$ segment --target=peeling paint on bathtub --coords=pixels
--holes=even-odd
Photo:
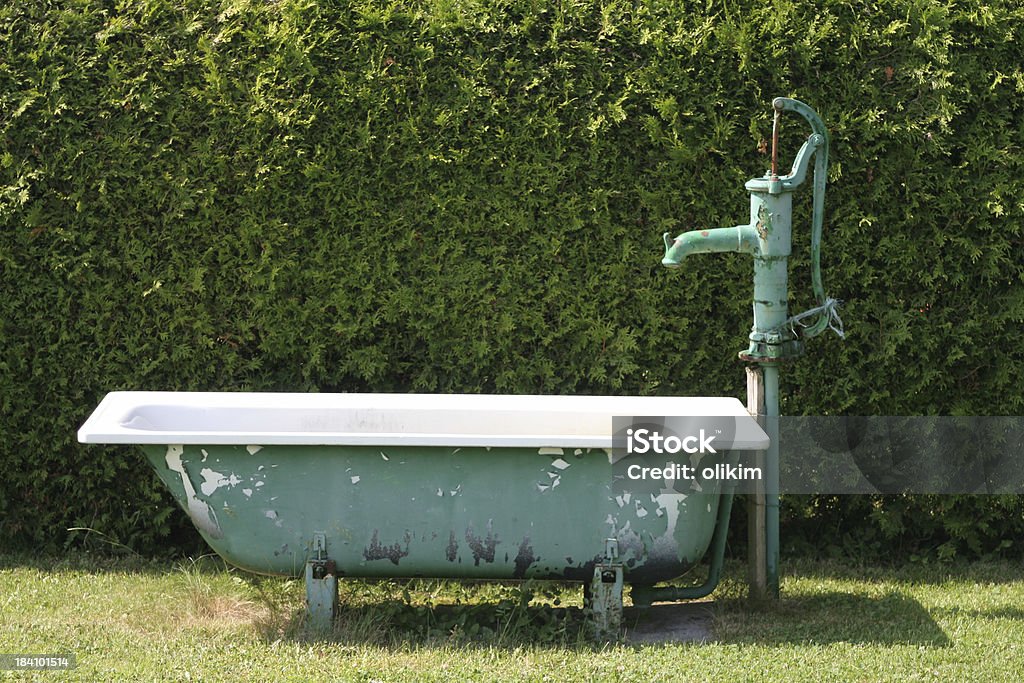
[[[619,556],[622,561],[629,566],[645,559],[647,552],[646,547],[640,534],[631,527],[631,521],[626,521],[625,525],[621,528],[614,531],[613,536],[617,539],[619,550]]]
[[[204,480],[199,489],[207,496],[211,495],[220,485],[221,480],[226,482],[226,477],[222,474],[214,471],[208,468],[203,468],[200,473]]]
[[[657,496],[655,501],[659,507],[665,511],[666,518],[666,536],[674,536],[679,517],[679,508],[683,504],[688,495],[679,493],[673,490],[667,489]]]
[[[652,497],[658,506],[657,511],[659,517],[664,516],[666,521],[665,532],[659,536],[651,538],[651,542],[648,553],[651,562],[669,562],[682,559],[682,548],[676,536],[680,520],[681,508],[685,508],[687,495],[670,489],[663,489],[660,495]]]
[[[228,476],[208,468],[203,468],[200,473],[204,480],[200,487],[201,491],[207,496],[211,495],[219,488],[227,486],[235,487],[242,481],[233,473]]]
[[[199,499],[190,479],[185,470],[182,460],[184,449],[182,445],[168,445],[165,460],[169,469],[180,474],[187,501],[187,512],[198,529],[207,533],[213,538],[218,539],[222,537],[222,532],[213,509],[204,501]]]
[[[564,451],[562,448],[550,447],[543,447],[538,450],[539,455],[551,456],[553,455],[560,456],[564,455]]]
[[[501,542],[493,532],[493,519],[489,519],[486,526],[487,532],[486,537],[481,538],[480,536],[474,534],[473,526],[469,525],[466,530],[465,534],[465,538],[473,554],[475,566],[479,566],[481,560],[487,563],[493,563],[494,561],[496,546]]]
[[[449,542],[446,548],[446,559],[450,562],[455,562],[457,555],[459,545],[454,531],[450,531]]]
[[[530,541],[530,537],[526,535],[523,539],[519,547],[518,553],[514,560],[515,568],[513,572],[513,578],[520,579],[524,578],[527,570],[530,565],[541,559],[535,556]]]
[[[404,535],[405,549],[402,549],[400,542],[388,545],[381,544],[379,537],[379,530],[375,529],[372,533],[372,537],[370,543],[364,549],[362,554],[365,561],[370,561],[387,559],[397,566],[401,559],[409,555],[412,536],[407,530]]]
[[[257,445],[247,445],[246,448],[250,455],[254,455],[264,448],[263,446]]]

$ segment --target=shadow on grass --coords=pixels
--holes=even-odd
[[[1021,563],[1007,560],[975,561],[971,562],[957,561],[946,563],[931,562],[923,563],[866,563],[852,559],[795,559],[784,561],[783,569],[786,574],[799,577],[813,577],[861,582],[896,582],[925,585],[937,585],[953,582],[961,582],[973,584],[1009,584],[1024,581],[1024,567]]]
[[[949,647],[952,642],[926,609],[918,601],[897,592],[889,592],[879,597],[839,592],[823,592],[812,596],[780,600],[776,605],[767,604],[755,609],[736,600],[729,600],[718,609],[716,628],[719,641],[727,643],[776,645],[783,644],[820,644],[843,643],[871,645],[915,645],[929,647]]]
[[[964,617],[971,619],[982,619],[991,620],[1000,619],[1007,620],[1024,621],[1024,608],[1017,608],[1005,607],[989,609],[973,609],[957,607],[950,608],[937,608],[933,611],[946,615]]]
[[[741,645],[826,645],[836,643],[867,645],[910,645],[933,648],[950,647],[952,642],[920,603],[897,592],[878,597],[837,593],[826,593],[798,600],[782,600],[776,607],[756,609],[735,604],[717,605],[658,605],[647,610],[627,609],[625,624],[629,638],[620,645],[636,648],[662,644],[714,642]],[[304,611],[298,610],[270,619],[259,627],[266,642],[283,641],[309,642],[326,641],[347,645],[392,648],[445,644],[513,649],[526,646],[553,646],[576,650],[600,651],[607,643],[592,639],[584,612],[578,607],[563,607],[510,605],[507,601],[469,605],[412,605],[395,600],[341,608],[330,631],[318,632],[306,627]],[[1024,619],[1024,610],[1000,610],[1006,614],[983,613],[979,616]],[[699,607],[709,613],[703,624],[693,618]]]
[[[302,642],[325,641],[354,646],[372,646],[388,648],[445,644],[513,649],[525,646],[540,645],[590,649],[603,647],[603,643],[591,640],[583,610],[577,607],[554,607],[547,605],[531,605],[509,600],[491,603],[419,605],[397,600],[385,600],[371,604],[341,605],[330,629],[317,631],[308,626],[304,609],[274,614],[257,627],[266,642],[285,641]]]
[[[297,609],[296,594],[259,627],[265,640],[327,640],[351,645],[402,646],[430,643],[471,644],[475,642],[489,647],[554,646],[590,649],[604,644],[591,638],[590,624],[582,608],[558,604],[556,597],[575,605],[568,586],[549,586],[544,582],[502,586],[500,582],[468,583],[416,580],[342,583],[339,612],[330,631],[317,633],[306,627],[304,609]],[[622,644],[640,647],[656,643],[711,642],[764,645],[848,643],[870,645],[911,645],[942,648],[953,644],[923,604],[898,587],[867,590],[863,584],[847,592],[825,584],[802,594],[794,593],[775,603],[753,605],[745,598],[745,585],[733,577],[722,583],[713,603],[704,602],[657,605],[649,609],[627,608],[623,622],[628,640]],[[1024,608],[1000,616],[1024,619]],[[803,578],[822,575],[811,570]]]
[[[34,555],[23,552],[7,552],[0,554],[0,571],[27,568],[49,573],[69,572],[84,573],[128,573],[158,576],[174,570],[176,560],[150,558],[127,552],[105,550],[98,552],[75,550],[62,554]]]

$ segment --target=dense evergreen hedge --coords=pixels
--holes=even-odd
[[[116,389],[683,394],[743,394],[743,373],[737,360],[750,320],[751,260],[736,255],[693,258],[681,273],[660,268],[661,232],[741,223],[748,211],[743,182],[766,169],[772,96],[795,96],[815,106],[830,128],[833,144],[824,255],[826,288],[844,301],[848,340],[821,337],[784,375],[785,413],[1020,414],[1022,395],[1024,104],[1024,10],[1009,0],[944,7],[929,0],[671,3],[506,1],[74,1],[7,3],[0,10],[0,309],[0,543],[59,546],[70,526],[89,526],[146,552],[193,537],[138,455],[128,449],[78,446],[74,432],[105,392]],[[864,514],[859,531],[988,550],[1024,525],[1016,498],[947,500],[997,528],[957,530],[941,521],[925,534],[935,501],[793,499],[791,530],[807,538]],[[798,197],[792,307],[811,303],[807,258],[808,192]],[[781,148],[788,161],[807,131],[798,118],[786,119]]]

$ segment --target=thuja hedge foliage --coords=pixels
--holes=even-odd
[[[323,1],[6,2],[0,10],[0,442],[0,543],[59,547],[69,527],[86,526],[145,552],[192,542],[188,525],[131,448],[80,447],[74,432],[105,392],[117,389],[743,395],[743,371],[736,357],[750,325],[751,260],[739,255],[694,257],[677,273],[660,268],[661,233],[742,223],[749,211],[743,182],[767,168],[773,96],[795,96],[817,108],[833,136],[823,264],[828,293],[845,301],[846,341],[822,336],[784,374],[784,412],[791,414],[1020,414],[1022,407],[1024,100],[1024,11],[1013,0],[943,5],[926,0],[631,3],[616,1]],[[889,541],[986,553],[1024,531],[1024,507],[1014,498],[790,499],[788,530],[811,545]],[[809,192],[798,194],[791,306],[796,312],[811,304],[807,236]],[[800,119],[786,117],[780,144],[785,165],[807,132]]]

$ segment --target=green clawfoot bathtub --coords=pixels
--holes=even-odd
[[[307,577],[311,612],[329,620],[335,583],[318,584],[341,577],[412,577],[568,580],[590,582],[604,570],[604,583],[618,583],[618,606],[623,581],[648,586],[680,575],[702,558],[714,534],[722,497],[716,487],[681,492],[657,482],[613,483],[612,416],[695,416],[748,417],[742,403],[732,398],[380,394],[315,394],[164,392],[114,392],[107,395],[78,433],[83,443],[137,444],[209,545],[228,562],[253,572]],[[761,449],[768,443],[758,428],[754,439],[733,444],[736,449]]]

